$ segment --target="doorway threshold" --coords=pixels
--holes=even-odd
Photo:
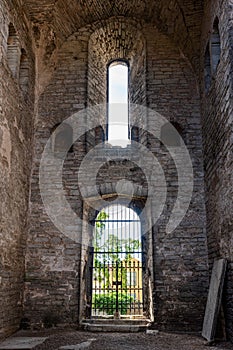
[[[119,332],[123,333],[144,332],[151,326],[151,324],[150,320],[143,318],[145,319],[117,319],[111,318],[113,319],[107,318],[109,319],[89,319],[83,320],[81,324],[82,328],[86,331],[97,332]]]

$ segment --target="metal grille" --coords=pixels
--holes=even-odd
[[[133,210],[121,205],[113,205],[106,208],[99,213],[95,222],[94,240],[92,276],[92,316],[100,317],[104,317],[116,315],[122,317],[139,316],[143,316],[143,299],[142,276],[142,264],[143,258],[141,238],[141,226],[139,217]]]

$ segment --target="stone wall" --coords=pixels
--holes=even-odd
[[[146,71],[146,46],[145,41],[141,32],[141,26],[140,22],[130,19],[119,17],[109,19],[103,24],[97,23],[94,27],[94,31],[90,37],[89,43],[88,62],[88,105],[95,105],[105,103],[107,103],[107,86],[108,66],[110,62],[119,59],[123,59],[129,66],[129,99],[131,103],[145,105],[146,101],[146,79],[145,75]],[[103,126],[106,134],[107,132],[105,126],[108,122],[105,114],[100,120],[100,122]],[[131,116],[130,122],[133,124],[135,122]],[[143,126],[143,121],[140,122]]]
[[[101,3],[87,0],[81,4],[71,0],[68,7],[64,0],[39,4],[37,0],[25,1],[24,11],[18,0],[9,1],[3,0],[0,6],[0,56],[1,74],[0,106],[1,119],[0,123],[1,217],[0,296],[3,306],[0,312],[0,337],[10,334],[19,327],[24,305],[23,324],[38,327],[51,323],[77,323],[85,314],[89,303],[85,285],[87,279],[88,248],[63,235],[52,223],[45,211],[39,189],[39,167],[44,146],[56,127],[67,118],[87,107],[106,102],[107,63],[115,59],[128,60],[130,67],[130,102],[146,106],[159,113],[174,125],[182,137],[190,153],[194,174],[194,191],[189,209],[184,219],[173,233],[167,234],[165,229],[178,195],[178,177],[172,157],[159,140],[160,136],[151,113],[140,114],[140,118],[130,119],[139,123],[135,138],[150,150],[163,168],[168,191],[165,206],[160,220],[147,237],[148,254],[146,282],[152,286],[153,306],[156,327],[165,330],[201,330],[208,284],[208,254],[210,270],[215,258],[224,257],[228,262],[223,305],[228,337],[233,340],[233,312],[232,177],[232,86],[233,6],[231,0],[206,0],[204,10],[202,1],[163,2],[118,1],[113,9],[111,0]],[[83,131],[68,153],[63,170],[63,187],[69,204],[78,217],[93,220],[95,215],[83,201],[78,181],[78,170],[85,156],[106,134],[106,111],[97,117],[96,126],[88,130],[87,118],[77,120],[77,129]],[[102,160],[103,165],[99,170],[97,180],[99,192],[108,199],[116,195],[116,183],[122,178],[132,181],[137,189],[142,189],[141,195],[136,191],[134,195],[144,203],[147,199],[147,182],[139,168],[127,160],[128,155],[136,151],[130,146],[124,150],[107,146]],[[85,223],[74,228],[76,236],[91,238],[90,227]],[[114,154],[118,154],[120,160],[109,161]],[[216,32],[216,24],[219,28],[220,48]],[[90,110],[91,118],[95,118],[95,110]],[[147,169],[152,179],[154,169]],[[32,170],[31,187],[28,181]],[[33,152],[33,167],[31,170],[32,148]],[[30,214],[28,237],[28,210]],[[200,70],[199,82],[195,79]],[[201,161],[204,153],[204,169]],[[149,299],[147,308],[152,307]],[[34,146],[32,140],[35,128]],[[208,251],[206,246],[206,228]]]
[[[209,251],[210,268],[215,259],[220,257],[228,259],[228,265],[224,291],[224,309],[227,333],[231,340],[233,339],[233,265],[232,256],[233,252],[232,237],[233,233],[232,224],[232,207],[233,190],[232,175],[233,171],[232,162],[232,115],[233,111],[232,100],[232,74],[233,70],[232,63],[232,49],[233,39],[232,35],[233,15],[233,10],[232,1],[223,1],[221,8],[218,1],[209,1],[206,3],[205,16],[205,21],[203,25],[202,46],[202,68],[200,78],[202,82],[202,116],[204,147],[204,158],[206,193],[207,223],[208,251]],[[209,41],[211,41],[211,35],[216,18],[218,18],[221,47],[221,51],[220,60],[217,66],[216,72],[211,71],[209,91],[205,91],[204,84],[204,59],[205,51]],[[210,62],[212,65],[212,56],[210,51]]]
[[[170,235],[165,235],[165,226],[169,218],[177,196],[178,179],[174,163],[166,150],[155,137],[146,132],[143,140],[159,161],[165,172],[168,190],[168,196],[160,224],[155,227],[149,250],[155,252],[148,265],[152,283],[156,326],[162,329],[200,331],[206,298],[208,274],[205,232],[205,217],[201,135],[199,98],[195,77],[189,62],[166,36],[159,33],[154,26],[139,23],[140,30],[146,41],[139,48],[133,47],[133,56],[124,51],[124,43],[123,36],[108,58],[132,59],[137,68],[132,67],[133,76],[136,83],[135,91],[131,90],[134,101],[144,104],[147,96],[148,106],[173,122],[177,122],[183,129],[185,142],[190,152],[194,169],[194,191],[190,208],[180,226]],[[61,323],[76,323],[84,312],[79,309],[80,305],[85,308],[84,284],[86,279],[85,270],[88,251],[68,238],[64,237],[52,223],[46,213],[40,196],[39,181],[39,167],[42,152],[54,126],[90,104],[104,102],[105,94],[104,72],[99,78],[97,62],[106,71],[107,58],[102,61],[92,58],[97,54],[92,44],[97,27],[99,34],[97,40],[107,40],[106,30],[102,30],[100,23],[81,29],[67,39],[60,48],[53,52],[54,70],[38,99],[38,113],[35,138],[35,154],[32,174],[31,197],[30,233],[28,237],[25,303],[25,317],[30,324],[40,327],[49,318]],[[78,182],[78,169],[86,152],[91,150],[95,142],[93,133],[87,132],[74,144],[73,151],[69,153],[65,162],[63,174],[63,183],[67,199],[73,209],[81,218],[88,215],[86,207],[83,203]],[[102,195],[115,195],[115,189],[110,185],[122,178],[132,181],[137,185],[146,186],[144,178],[136,166],[127,161],[127,152],[131,152],[130,148],[123,151],[109,147],[96,181],[101,185]],[[153,120],[144,118],[141,122],[140,127],[150,127],[152,132],[155,127]],[[121,161],[108,161],[114,152],[119,152]],[[83,235],[86,225],[77,228],[77,235]],[[77,119],[77,128],[83,129],[83,121]],[[107,51],[101,43],[101,53],[102,57]],[[135,34],[135,27],[127,26],[128,30]],[[112,18],[112,25],[116,26],[117,18]],[[139,80],[146,72],[146,80]],[[98,123],[103,123],[101,115]],[[142,96],[137,92],[144,91]],[[111,29],[111,20],[108,24]],[[153,172],[153,167],[148,171]]]
[[[53,224],[47,215],[40,195],[39,180],[39,171],[41,156],[47,141],[56,127],[66,119],[86,106],[87,48],[89,33],[87,29],[79,32],[69,38],[54,57],[55,66],[53,75],[47,81],[43,76],[47,74],[46,65],[41,68],[41,79],[45,82],[43,91],[38,97],[38,114],[35,135],[35,154],[34,158],[31,185],[31,200],[30,227],[27,245],[26,264],[25,300],[25,310],[24,317],[26,322],[38,327],[49,322],[69,324],[77,323],[79,311],[80,265],[81,254],[80,245],[63,235]],[[64,185],[71,208],[82,218],[82,202],[77,184],[78,172],[78,167],[85,153],[85,134],[83,139],[75,142],[72,152],[68,153],[64,167]],[[77,235],[81,234],[82,227],[77,227]],[[37,51],[39,61],[41,58],[41,50]]]
[[[29,182],[32,153],[34,86],[35,75],[34,70],[34,57],[30,33],[30,25],[25,19],[25,15],[15,1],[15,7],[8,8],[8,2],[2,1],[0,7],[0,41],[1,45],[0,58],[1,71],[0,79],[1,83],[0,92],[0,168],[1,178],[0,183],[1,199],[0,244],[1,248],[0,259],[0,298],[1,302],[0,319],[0,338],[9,334],[18,329],[22,317],[23,305],[24,270],[24,263],[26,239],[29,195]]]
[[[155,321],[159,329],[194,330],[201,330],[203,314],[206,298],[207,280],[207,255],[205,223],[204,184],[204,176],[202,160],[202,137],[201,133],[199,96],[196,78],[187,58],[172,44],[169,38],[154,30],[151,36],[152,28],[149,26],[144,29],[147,42],[147,76],[147,106],[159,112],[178,129],[189,151],[192,161],[194,176],[194,185],[193,194],[189,209],[182,222],[172,234],[166,234],[165,227],[176,199],[178,186],[177,172],[173,161],[167,150],[154,137],[150,139],[151,149],[162,165],[165,172],[168,190],[166,206],[159,222],[154,229],[154,268],[155,280],[154,299]],[[149,130],[155,135],[155,126],[149,118]]]

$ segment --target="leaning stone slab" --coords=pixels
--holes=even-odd
[[[226,267],[227,263],[225,259],[220,259],[215,261],[213,266],[210,284],[207,303],[206,308],[203,326],[202,335],[206,340],[210,342],[214,340],[216,330],[217,320],[221,304],[222,297],[222,293],[224,282]]]
[[[16,349],[24,350],[33,349],[37,346],[43,343],[47,338],[35,337],[11,337],[0,344],[0,350],[18,350]]]

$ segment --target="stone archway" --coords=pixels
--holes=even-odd
[[[91,316],[95,316],[99,313],[92,313],[93,303],[92,295],[94,287],[93,286],[93,257],[94,251],[93,244],[94,233],[96,222],[96,218],[98,218],[97,212],[90,207],[90,197],[88,203],[84,203],[84,223],[82,235],[83,237],[82,253],[80,295],[80,321],[91,318]],[[153,302],[152,298],[153,274],[152,236],[152,235],[152,232],[150,231],[140,236],[140,253],[138,250],[138,258],[140,255],[140,263],[132,263],[132,271],[138,267],[138,272],[143,279],[143,284],[135,288],[135,292],[141,294],[139,298],[141,303],[139,313],[136,312],[136,307],[131,313],[127,312],[131,318],[146,318],[153,321]],[[126,196],[119,199],[119,206],[127,208],[135,214],[136,221],[140,220],[140,232],[143,232],[147,218],[144,212],[141,216],[141,214],[146,198],[136,196],[127,206],[127,198]],[[109,200],[113,199],[117,195],[113,193],[107,196]],[[127,288],[119,288],[119,292],[127,291]],[[121,259],[120,268],[122,268],[124,259]],[[109,201],[109,207],[111,207],[111,201]],[[126,252],[121,252],[122,256]],[[110,281],[114,283],[114,278]]]

